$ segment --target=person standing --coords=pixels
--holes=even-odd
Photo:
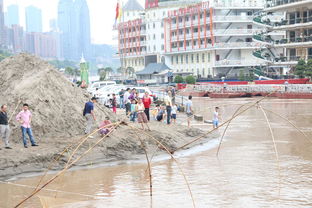
[[[175,87],[172,87],[171,90],[172,100],[172,104],[175,104],[175,101],[176,91]]]
[[[143,99],[143,102],[145,109],[144,111],[147,117],[148,121],[150,121],[150,112],[149,114],[150,110],[150,106],[152,102],[151,98],[150,97],[148,92],[145,92]]]
[[[7,112],[7,105],[3,105],[1,106],[0,117],[0,135],[3,139],[5,144],[5,149],[12,149],[9,145],[10,128],[9,126]]]
[[[24,105],[23,103],[23,108],[21,112],[16,116],[16,119],[21,125],[22,134],[24,147],[27,148],[28,148],[27,143],[26,133],[28,135],[31,143],[31,146],[38,146],[35,141],[31,127],[32,114],[29,110],[29,105],[25,103]]]
[[[127,88],[125,93],[124,94],[124,102],[126,110],[126,114],[128,117],[131,110],[131,102],[129,98],[130,96],[130,88]]]
[[[185,104],[186,108],[187,121],[188,127],[189,129],[190,127],[191,120],[193,116],[192,101],[192,96],[190,95],[189,95],[188,100]]]
[[[83,115],[86,119],[87,120],[86,123],[85,134],[89,134],[91,131],[93,125],[96,120],[95,114],[94,111],[94,103],[98,102],[96,97],[92,97],[90,101],[86,103],[83,111]]]
[[[145,130],[144,128],[144,124],[146,125],[149,131],[150,131],[150,129],[148,125],[148,122],[146,114],[144,112],[145,108],[143,103],[141,98],[140,100],[139,98],[136,108],[136,110],[138,114],[138,123],[140,123],[142,127],[143,130]]]
[[[125,93],[124,89],[120,89],[122,90],[119,92],[119,99],[120,97],[119,101],[120,100],[119,104],[119,108],[122,109],[124,109],[124,93]]]
[[[215,110],[213,116],[213,128],[218,128],[219,124],[219,107],[215,107]]]
[[[167,116],[167,123],[169,126],[171,117],[172,101],[171,96],[171,91],[168,91],[168,92],[164,99],[164,102],[166,106]]]
[[[112,94],[113,98],[112,96],[112,105],[113,113],[115,113],[116,115],[117,111],[117,99],[115,94]]]
[[[178,108],[176,104],[173,104],[171,114],[171,119],[172,119],[174,124],[176,124],[177,114]]]

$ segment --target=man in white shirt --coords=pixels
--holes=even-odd
[[[193,116],[192,102],[192,98],[191,94],[188,98],[188,101],[185,103],[186,111],[187,118],[188,128],[190,128],[190,123]]]
[[[168,126],[170,124],[171,114],[172,104],[171,91],[168,91],[167,95],[164,97],[164,102],[166,106],[167,116],[167,122]]]
[[[126,115],[128,116],[131,111],[131,103],[129,99],[130,93],[130,88],[127,88],[127,89],[124,94],[124,102],[126,110]]]

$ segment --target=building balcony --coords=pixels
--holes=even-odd
[[[311,5],[312,1],[312,0],[275,0],[268,2],[266,5],[265,11],[285,11],[292,10],[296,8],[301,8],[306,6]]]
[[[274,23],[273,28],[275,30],[290,30],[299,29],[303,28],[312,27],[312,16],[308,17],[302,18],[291,19],[283,20],[279,22]]]
[[[309,36],[296,37],[285,39],[275,40],[274,42],[274,46],[277,47],[295,48],[300,47],[312,47],[312,34]]]
[[[185,47],[185,50],[183,45],[178,48],[177,46],[173,47],[172,46],[171,52],[168,52],[168,54],[172,54],[186,52],[186,53],[191,52],[196,52],[210,50],[222,50],[241,49],[254,49],[258,48],[262,46],[262,44],[255,42],[230,42],[226,43],[215,43],[213,47],[211,43],[207,43],[207,49],[203,43],[199,49],[199,46],[198,45],[194,45],[193,47],[190,45]]]
[[[214,22],[252,22],[253,18],[252,16],[214,16],[213,19]]]
[[[216,2],[213,2],[213,5],[214,9],[223,9],[221,10],[228,9],[263,9],[264,6],[262,2],[260,1],[225,1],[220,1]]]
[[[215,63],[215,67],[245,67],[258,66],[266,64],[264,61],[258,60],[226,60],[227,59],[223,60],[217,61]]]

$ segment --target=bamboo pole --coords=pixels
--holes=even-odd
[[[269,128],[272,140],[275,153],[276,160],[277,164],[279,179],[279,182],[278,195],[280,199],[281,180],[281,171],[279,159],[279,156],[276,143],[274,134],[272,129],[271,124],[268,118],[266,113],[262,107],[260,106],[259,106],[261,110],[262,111]]]
[[[80,160],[86,155],[102,141],[114,131],[112,131],[110,132],[101,138],[90,148],[86,151],[79,157],[73,161],[62,170],[60,171],[53,177],[44,184],[39,188],[23,200],[17,204],[14,208],[20,207],[24,203],[35,195],[56,179],[66,172],[71,166]],[[113,129],[116,129],[120,124],[121,123],[114,125]]]
[[[254,106],[258,105],[259,103],[265,99],[270,95],[274,93],[280,89],[281,88],[277,88],[276,90],[270,93],[264,97],[263,97],[254,103],[250,106],[234,116],[223,123],[216,128],[209,131],[207,133],[200,136],[176,149],[175,151],[179,150],[186,147],[187,146],[203,138],[213,132],[220,128],[226,124],[230,122],[237,117],[253,107]]]
[[[151,162],[148,156],[148,154],[143,141],[139,134],[136,134],[141,143],[141,145],[145,153],[146,158],[148,166],[149,174],[150,190],[150,194],[151,198],[153,194],[152,187],[153,187],[152,184],[152,173]]]
[[[192,201],[193,207],[196,208],[196,207],[193,195],[191,190],[190,185],[186,177],[186,176],[183,171],[180,164],[175,158],[173,155],[164,144],[163,145],[160,141],[150,134],[147,133],[141,129],[128,125],[129,127],[133,128],[146,135],[149,137],[159,145],[162,146],[163,150],[164,148],[165,150],[171,157],[175,162],[177,164],[178,168],[182,175],[185,181],[189,191]]]
[[[301,133],[307,140],[308,141],[312,144],[312,142],[310,138],[301,130],[293,123],[288,119],[281,115],[275,112],[262,107],[262,109],[273,114],[286,121]]]
[[[216,155],[218,157],[221,145],[226,132],[229,126],[234,119],[230,121],[229,121],[226,126],[224,130],[221,138],[219,144]],[[237,109],[232,116],[233,119],[239,111],[246,105],[249,103],[247,103],[242,105],[238,108]]]

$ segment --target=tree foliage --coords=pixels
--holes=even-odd
[[[179,75],[177,75],[174,80],[175,83],[183,83],[184,81],[183,77]]]
[[[195,84],[196,83],[196,79],[192,76],[190,75],[186,77],[185,80],[187,84]]]
[[[0,50],[0,61],[1,61],[6,58],[12,55],[12,54],[6,51],[2,50]]]
[[[297,75],[301,78],[303,78],[305,76],[306,66],[306,62],[303,60],[299,60],[295,68],[295,74]]]
[[[50,64],[59,69],[65,68],[66,70],[66,67],[70,67],[74,69],[75,68],[77,67],[77,63],[72,61],[65,60],[63,61],[57,60],[53,60],[49,62]]]

